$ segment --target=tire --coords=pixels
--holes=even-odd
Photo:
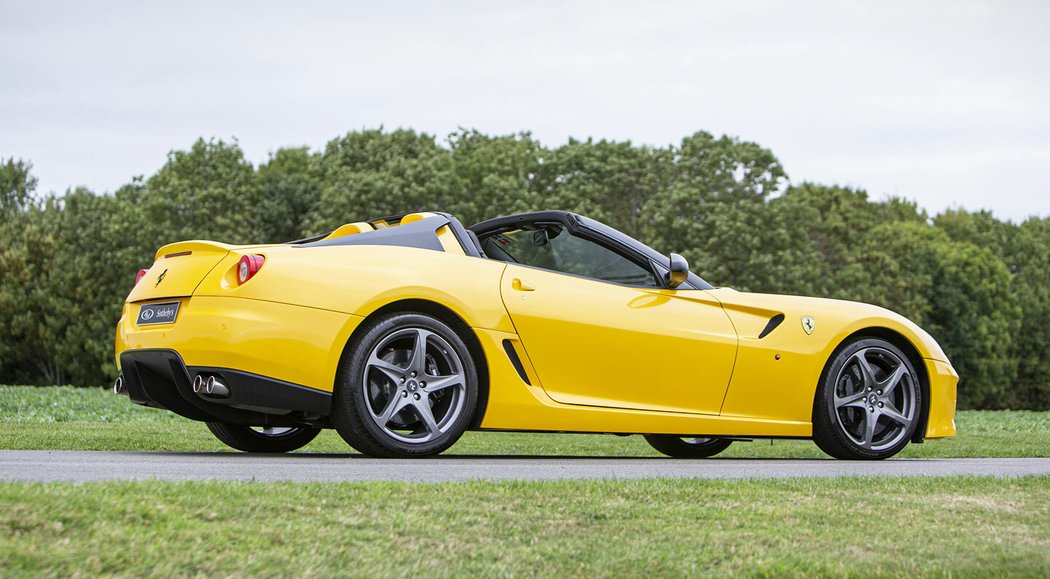
[[[251,453],[282,453],[294,451],[308,444],[320,433],[320,429],[305,427],[277,427],[271,428],[253,427],[216,422],[206,422],[207,427],[220,441],[235,449]]]
[[[720,453],[730,446],[732,441],[727,439],[694,437],[659,434],[644,435],[645,440],[656,450],[670,457],[694,459],[711,457]]]
[[[478,383],[476,366],[463,339],[445,322],[422,313],[395,313],[380,318],[366,326],[344,356],[337,380],[333,402],[332,421],[337,431],[350,446],[367,456],[392,458],[425,457],[441,453],[457,441],[471,424],[477,403]]]
[[[845,344],[832,358],[815,395],[813,418],[814,442],[825,452],[834,458],[858,460],[880,460],[894,456],[908,444],[920,421],[923,399],[920,378],[908,356],[890,342],[876,338],[861,338]]]

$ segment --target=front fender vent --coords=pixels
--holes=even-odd
[[[758,339],[762,339],[769,334],[774,330],[784,321],[785,317],[783,313],[775,315],[770,319],[765,327],[762,331],[758,336]]]

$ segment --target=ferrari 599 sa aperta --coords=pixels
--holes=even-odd
[[[746,293],[712,286],[691,271],[683,257],[659,252],[597,221],[565,211],[546,211],[495,218],[467,228],[445,213],[415,213],[347,224],[326,235],[284,244],[236,246],[207,241],[185,241],[161,247],[150,269],[140,271],[117,328],[116,355],[121,373],[113,388],[138,404],[161,408],[204,423],[224,444],[248,452],[287,452],[304,446],[324,428],[333,428],[357,451],[377,457],[424,457],[445,451],[467,430],[642,434],[656,450],[673,457],[692,458],[716,455],[736,440],[763,438],[812,438],[827,454],[844,459],[885,459],[909,443],[954,435],[957,374],[934,338],[902,316],[875,306],[827,299]]]

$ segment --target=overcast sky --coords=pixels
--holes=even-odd
[[[0,1],[0,156],[31,159],[44,192],[80,185],[110,192],[137,175],[150,175],[164,163],[168,150],[186,148],[199,136],[237,140],[255,164],[279,147],[305,145],[315,148],[352,129],[406,127],[442,136],[462,126],[497,135],[528,130],[549,147],[587,136],[666,146],[698,130],[735,135],[770,148],[781,160],[793,182],[810,181],[860,186],[877,198],[892,194],[914,199],[933,213],[948,207],[988,208],[1001,218],[1019,220],[1031,215],[1050,216],[1050,2],[539,2],[129,2]]]

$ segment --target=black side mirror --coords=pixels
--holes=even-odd
[[[669,253],[669,272],[667,282],[668,286],[672,289],[676,288],[687,280],[689,273],[689,268],[687,260],[679,254]]]

